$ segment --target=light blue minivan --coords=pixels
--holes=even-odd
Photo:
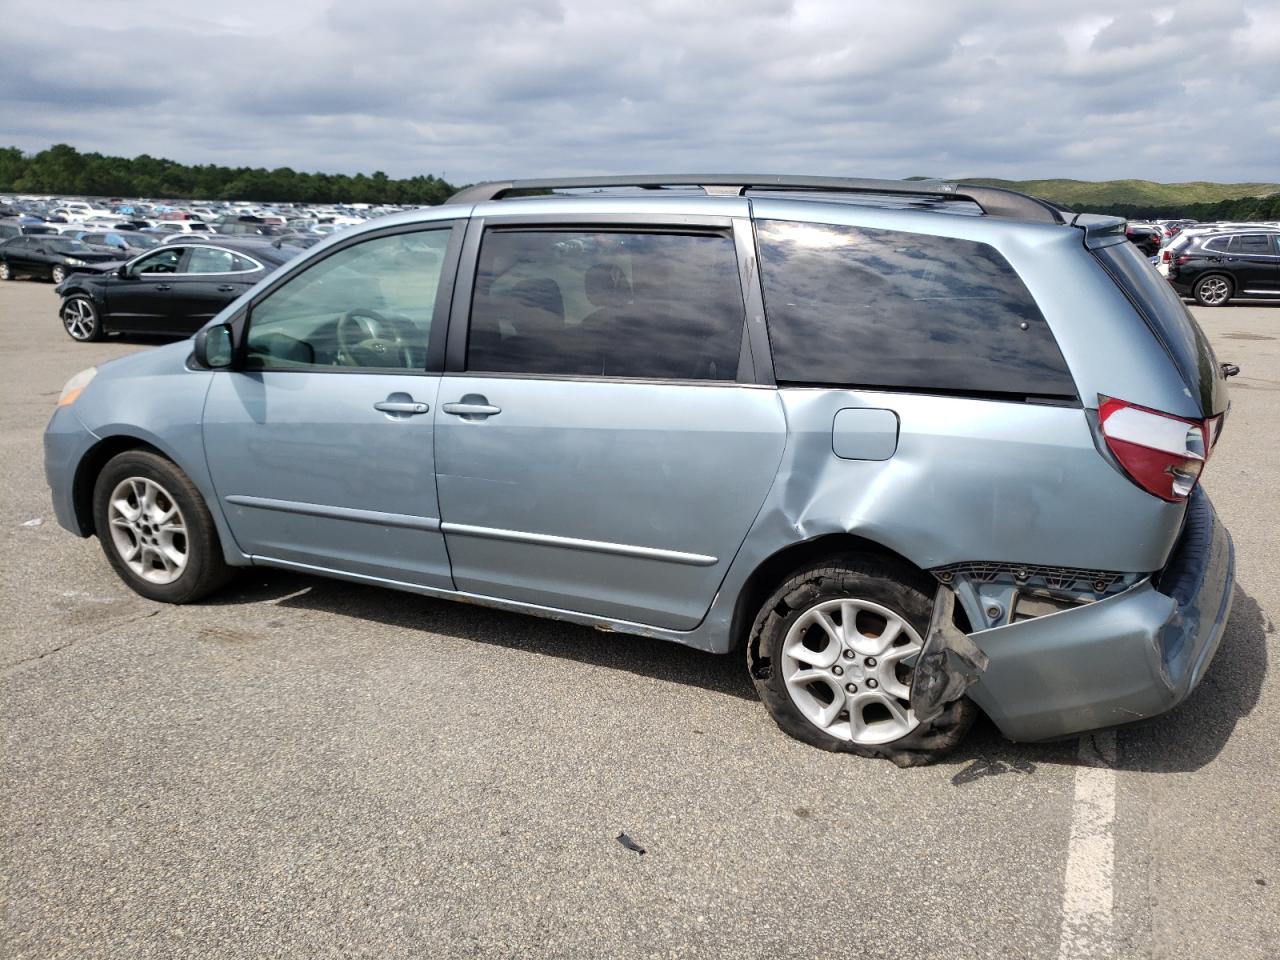
[[[138,594],[168,603],[194,602],[224,584],[236,567],[270,566],[490,605],[744,656],[762,700],[784,731],[815,746],[918,764],[954,746],[980,708],[1012,739],[1048,739],[1153,715],[1181,701],[1204,674],[1229,617],[1233,577],[1232,543],[1198,484],[1228,411],[1225,371],[1182,303],[1125,239],[1122,220],[1073,214],[1018,193],[950,183],[713,175],[522,181],[472,186],[444,206],[385,217],[328,238],[254,287],[190,340],[117,359],[68,382],[46,434],[46,470],[60,524],[81,536],[98,535],[109,563]]]

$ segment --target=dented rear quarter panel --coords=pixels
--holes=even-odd
[[[727,626],[733,602],[750,574],[768,557],[794,544],[830,534],[853,534],[895,551],[922,569],[975,560],[1092,568],[1147,574],[1164,566],[1178,534],[1186,507],[1152,498],[1117,472],[1097,451],[1084,409],[872,391],[785,387],[778,391],[788,425],[788,442],[774,485],[731,570],[703,629],[711,649],[729,649]],[[883,462],[840,459],[832,451],[832,426],[838,411],[851,408],[891,409],[899,415],[900,431],[896,453]]]

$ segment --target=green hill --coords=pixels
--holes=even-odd
[[[1200,181],[1179,183],[1164,183],[1142,180],[1085,181],[1066,179],[1026,180],[1019,181],[990,178],[956,178],[962,182],[1002,187],[1044,198],[1070,208],[1114,206],[1137,206],[1164,207],[1197,204],[1207,204],[1280,193],[1280,183],[1217,183]]]

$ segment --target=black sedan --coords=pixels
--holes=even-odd
[[[61,236],[24,236],[11,238],[0,245],[0,281],[14,280],[24,276],[52,280],[56,283],[61,283],[78,270],[96,268],[103,264],[117,263],[122,259],[120,255],[95,249],[78,240]]]
[[[185,336],[193,333],[227,305],[299,251],[274,249],[269,243],[224,238],[201,240],[164,244],[115,269],[99,274],[77,273],[55,290],[63,298],[59,315],[68,334],[77,341],[96,341],[109,332],[148,333]]]

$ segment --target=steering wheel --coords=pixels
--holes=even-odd
[[[387,367],[411,369],[415,366],[412,347],[415,331],[411,323],[403,318],[395,316],[387,317],[369,308],[355,308],[344,313],[337,322],[336,333],[340,359],[351,365],[365,367]]]

